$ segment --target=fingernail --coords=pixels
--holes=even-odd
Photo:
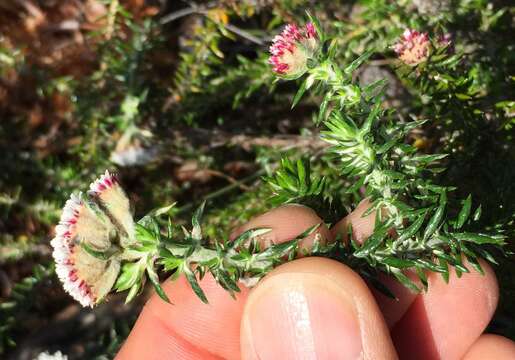
[[[352,297],[330,279],[314,274],[301,273],[303,274],[288,273],[274,276],[257,288],[248,303],[243,322],[244,335],[252,350],[255,359],[357,359],[361,357],[362,345],[358,318]]]

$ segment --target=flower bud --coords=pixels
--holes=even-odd
[[[421,33],[415,30],[406,29],[398,42],[394,45],[393,49],[397,54],[400,60],[406,64],[411,66],[415,66],[427,60],[429,56],[431,47],[428,34],[426,33]]]
[[[270,50],[270,57],[269,62],[273,67],[273,71],[279,75],[291,78],[297,78],[304,74],[307,70],[307,66],[308,60],[314,57],[320,45],[314,25],[308,22],[301,30],[296,24],[290,24],[286,26],[282,33],[274,38]]]
[[[451,33],[444,33],[438,37],[436,46],[440,48],[445,48],[447,53],[449,54],[453,54],[455,50],[454,48],[454,44]]]

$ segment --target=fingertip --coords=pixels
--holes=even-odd
[[[116,357],[117,360],[162,359],[172,358],[176,359],[195,360],[200,358],[208,360],[220,359],[222,358],[206,350],[198,344],[191,343],[169,326],[168,322],[161,317],[156,315],[153,311],[149,312],[144,311],[140,315],[129,336],[125,343],[120,350]]]
[[[494,272],[486,262],[481,261],[481,265],[486,275],[484,275],[472,270],[458,278],[454,270],[450,271],[449,284],[445,283],[439,274],[433,273],[429,276],[429,290],[417,298],[404,316],[392,330],[392,338],[401,357],[409,356],[415,351],[425,354],[427,359],[438,358],[462,358],[467,350],[482,333],[490,321],[497,305],[499,294],[498,284]]]
[[[397,358],[386,325],[368,288],[361,278],[349,268],[339,262],[322,258],[304,258],[280,266],[267,275],[250,294],[242,317],[241,334],[242,358],[247,359],[294,357],[313,358],[380,358],[384,359]]]
[[[502,336],[490,334],[485,334],[480,337],[470,348],[465,355],[464,360],[481,360],[485,359],[506,360],[510,360],[515,359],[515,342]]]
[[[367,216],[363,216],[366,211],[370,208],[371,204],[368,199],[363,199],[353,211],[338,222],[331,228],[331,235],[336,239],[339,237],[344,242],[348,241],[348,236],[349,226],[352,226],[353,240],[360,244],[364,243],[367,238],[373,233],[375,221],[375,213],[368,214]]]

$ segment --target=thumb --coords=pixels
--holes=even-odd
[[[373,297],[363,280],[348,267],[335,261],[321,258],[304,258],[280,266],[271,272],[250,294],[244,309],[241,326],[241,351],[243,359],[392,359],[397,358],[386,324]]]

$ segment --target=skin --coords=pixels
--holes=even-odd
[[[164,283],[164,288],[175,305],[169,305],[154,295],[146,305],[129,337],[117,356],[117,360],[138,359],[357,359],[467,359],[515,359],[515,343],[503,337],[483,333],[495,310],[498,299],[498,285],[494,273],[487,263],[481,262],[485,276],[472,272],[458,279],[453,272],[447,285],[438,274],[429,274],[429,289],[427,293],[413,294],[386,276],[382,280],[394,290],[400,301],[391,300],[371,289],[360,276],[344,265],[329,259],[311,257],[299,259],[277,267],[252,289],[243,288],[235,300],[208,275],[200,282],[209,300],[209,305],[203,304],[195,295],[184,278]],[[278,208],[256,218],[235,231],[234,235],[251,228],[268,226],[274,230],[262,240],[264,245],[288,240],[322,220],[310,209],[295,204]],[[333,241],[336,234],[352,224],[355,237],[363,243],[373,230],[373,217],[361,217],[368,204],[363,202],[356,210],[330,229],[322,225],[317,231],[325,241]],[[315,234],[304,240],[303,246],[309,247],[313,241]]]

